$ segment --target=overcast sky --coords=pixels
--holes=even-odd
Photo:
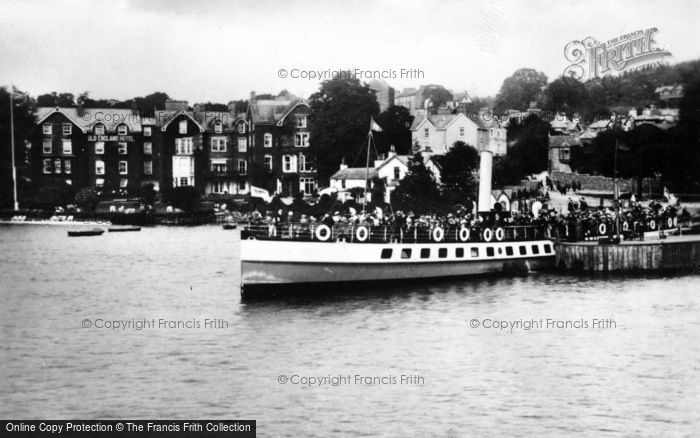
[[[82,92],[88,89],[92,97],[124,99],[162,90],[178,100],[224,102],[247,97],[251,91],[276,93],[284,88],[305,98],[318,89],[319,81],[278,77],[279,70],[334,70],[350,67],[368,70],[420,69],[424,78],[388,79],[396,89],[434,83],[480,96],[495,95],[504,79],[520,67],[532,67],[547,74],[551,81],[568,65],[562,53],[567,42],[591,36],[601,41],[648,27],[657,27],[656,44],[673,52],[672,63],[699,58],[700,25],[700,2],[690,0],[671,2],[645,1],[532,1],[476,0],[472,1],[384,0],[371,1],[247,0],[183,0],[37,1],[0,0],[0,86],[12,83],[34,95],[52,91]]]

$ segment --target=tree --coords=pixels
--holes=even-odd
[[[430,101],[430,112],[433,114],[437,113],[437,109],[439,108],[452,99],[453,97],[452,93],[440,85],[429,85],[424,88],[423,93],[423,98],[427,100],[428,98]]]
[[[496,113],[503,113],[507,110],[512,109],[523,110],[529,107],[530,102],[541,100],[542,90],[547,84],[547,76],[543,73],[530,68],[521,68],[512,75],[504,80],[496,99]]]
[[[463,203],[469,198],[473,198],[476,192],[477,184],[472,174],[478,166],[479,158],[477,150],[461,141],[457,141],[444,156],[440,159],[442,194],[446,201],[450,204]]]
[[[87,187],[82,189],[76,194],[73,202],[82,209],[86,211],[93,211],[97,205],[99,201],[99,197],[96,190],[90,187]]]
[[[369,131],[371,117],[377,117],[379,112],[379,106],[373,91],[365,84],[354,78],[343,78],[341,74],[338,78],[323,82],[319,91],[310,96],[309,103],[311,108],[310,123],[310,151],[316,155],[319,178],[323,181],[327,181],[332,174],[336,172],[343,158],[347,159],[352,164],[367,145],[367,135]]]
[[[410,154],[411,148],[411,141],[412,137],[410,127],[414,118],[408,109],[402,106],[391,106],[381,113],[376,120],[384,131],[373,134],[376,140],[377,150],[378,154],[383,154],[387,153],[392,145],[395,146],[396,153],[402,155]]]
[[[549,124],[535,115],[531,115],[520,123],[513,119],[508,127],[507,136],[509,147],[507,156],[494,158],[493,179],[495,185],[500,186],[517,183],[528,175],[546,170],[548,166],[549,139],[548,141]]]
[[[143,185],[141,189],[141,193],[143,200],[146,204],[153,205],[156,199],[157,192],[153,183],[148,183]]]
[[[14,108],[13,115],[14,120],[15,162],[17,170],[18,197],[23,188],[22,185],[24,181],[29,179],[28,156],[28,151],[25,145],[31,138],[34,127],[34,113],[35,103],[24,93],[15,90],[13,101]],[[11,141],[10,91],[3,86],[0,90],[0,207],[13,207],[12,155]]]
[[[572,78],[558,78],[547,85],[544,91],[544,109],[548,111],[557,112],[563,112],[569,114],[583,112],[588,98],[588,91],[584,84]]]
[[[405,177],[400,181],[398,186],[392,193],[392,204],[394,204],[399,208],[412,211],[418,214],[429,212],[434,212],[442,208],[440,193],[434,177],[432,173],[424,164],[423,158],[421,154],[417,152],[408,163],[408,171]]]
[[[186,212],[190,213],[194,212],[198,205],[200,200],[200,193],[195,187],[189,186],[182,186],[178,187],[175,187],[170,193],[169,199],[172,206],[183,210]]]
[[[73,198],[72,193],[72,188],[61,179],[47,179],[38,184],[34,185],[28,188],[23,200],[24,207],[52,210],[58,206],[65,206],[72,202]]]
[[[42,107],[75,107],[76,103],[73,94],[69,93],[58,93],[54,91],[54,92],[41,95],[37,97],[37,106]]]
[[[650,124],[642,124],[624,135],[623,139],[625,147],[621,152],[618,146],[618,168],[622,177],[632,177],[637,179],[637,194],[641,198],[642,190],[642,182],[644,178],[653,177],[658,173],[662,172],[664,167],[663,152],[667,149],[668,137],[666,132]],[[625,149],[629,149],[629,153],[625,153]]]
[[[673,133],[671,145],[668,149],[666,154],[664,178],[672,190],[678,193],[700,193],[700,75],[696,70],[695,75],[687,73],[688,82],[684,86],[684,94],[679,103],[679,122]]]

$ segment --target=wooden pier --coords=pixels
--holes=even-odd
[[[689,236],[674,236],[663,239],[643,241],[626,241],[619,244],[599,244],[595,242],[556,242],[555,247],[555,265],[558,269],[579,272],[603,273],[613,272],[658,271],[687,270],[698,270],[700,266],[700,235],[691,235]]]

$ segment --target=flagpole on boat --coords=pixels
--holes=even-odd
[[[11,142],[12,175],[13,183],[13,190],[14,210],[17,211],[19,210],[17,190],[17,180],[15,158],[15,150],[14,127],[14,103],[13,99],[14,91],[14,85],[11,85],[10,94],[10,108]]]
[[[370,146],[372,139],[372,130],[370,125],[370,129],[368,135],[367,147],[366,162],[366,171],[364,188],[365,188],[364,192],[363,201],[362,216],[364,217],[365,212],[366,208],[367,197],[368,187],[369,167],[370,151]]]

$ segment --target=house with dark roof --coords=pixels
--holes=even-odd
[[[252,92],[246,118],[249,129],[248,137],[249,181],[253,185],[283,196],[311,196],[317,189],[317,175],[315,169],[315,159],[309,152],[309,119],[310,107],[305,100],[286,96],[268,100],[256,99],[255,93]]]
[[[497,119],[484,110],[469,117],[462,113],[438,115],[427,115],[417,116],[414,120],[411,127],[414,151],[432,154],[446,154],[455,142],[461,141],[480,150],[488,148],[493,151],[495,155],[503,155],[507,154],[506,131]]]

